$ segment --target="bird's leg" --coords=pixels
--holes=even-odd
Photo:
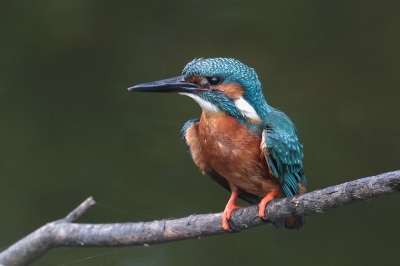
[[[238,191],[232,189],[231,197],[230,198],[223,212],[222,219],[222,228],[225,230],[229,230],[229,226],[228,221],[231,217],[232,211],[238,209],[242,207],[240,206],[235,205],[235,202],[238,197]]]
[[[274,190],[270,192],[261,200],[261,201],[258,206],[258,214],[260,218],[264,218],[265,216],[265,211],[267,203],[275,198],[275,197],[279,192],[279,190]]]

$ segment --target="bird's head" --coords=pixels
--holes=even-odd
[[[198,103],[205,112],[224,112],[240,120],[249,122],[253,124],[259,124],[262,117],[266,116],[271,110],[267,104],[263,95],[260,81],[254,69],[249,67],[237,60],[232,58],[212,58],[204,59],[200,58],[192,61],[185,66],[181,76],[163,80],[147,83],[137,85],[129,88],[130,91],[149,92],[174,92],[191,97]]]

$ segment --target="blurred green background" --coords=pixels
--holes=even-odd
[[[46,223],[63,217],[91,194],[99,203],[79,221],[90,223],[144,221],[222,211],[230,196],[207,177],[202,176],[188,155],[180,138],[180,129],[187,120],[199,116],[201,109],[190,98],[172,94],[166,95],[130,93],[125,88],[136,84],[179,75],[186,63],[196,57],[234,57],[257,70],[268,103],[289,115],[296,125],[305,150],[304,162],[309,191],[367,176],[400,169],[399,153],[400,145],[400,79],[400,2],[391,1],[143,1],[0,1],[0,181],[0,251]],[[381,265],[398,263],[399,237],[399,194],[332,210],[325,214],[309,216],[305,230],[294,232],[266,226],[236,234],[144,247],[88,249],[66,248],[55,250],[38,260],[35,265],[262,265],[270,264],[323,265]]]

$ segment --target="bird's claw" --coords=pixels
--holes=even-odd
[[[232,229],[229,226],[229,221],[231,217],[233,211],[237,209],[239,209],[242,207],[235,205],[230,205],[225,208],[225,209],[222,216],[222,227],[225,231],[226,230]]]

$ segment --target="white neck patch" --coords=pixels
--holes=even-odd
[[[209,102],[202,99],[198,96],[194,94],[190,93],[181,92],[178,94],[183,95],[185,95],[190,97],[196,101],[204,111],[213,112],[218,113],[216,112],[221,112],[219,108],[215,105]]]
[[[238,98],[240,99],[234,100],[234,103],[236,107],[240,112],[243,116],[251,120],[260,121],[260,118],[254,108],[242,97]]]

